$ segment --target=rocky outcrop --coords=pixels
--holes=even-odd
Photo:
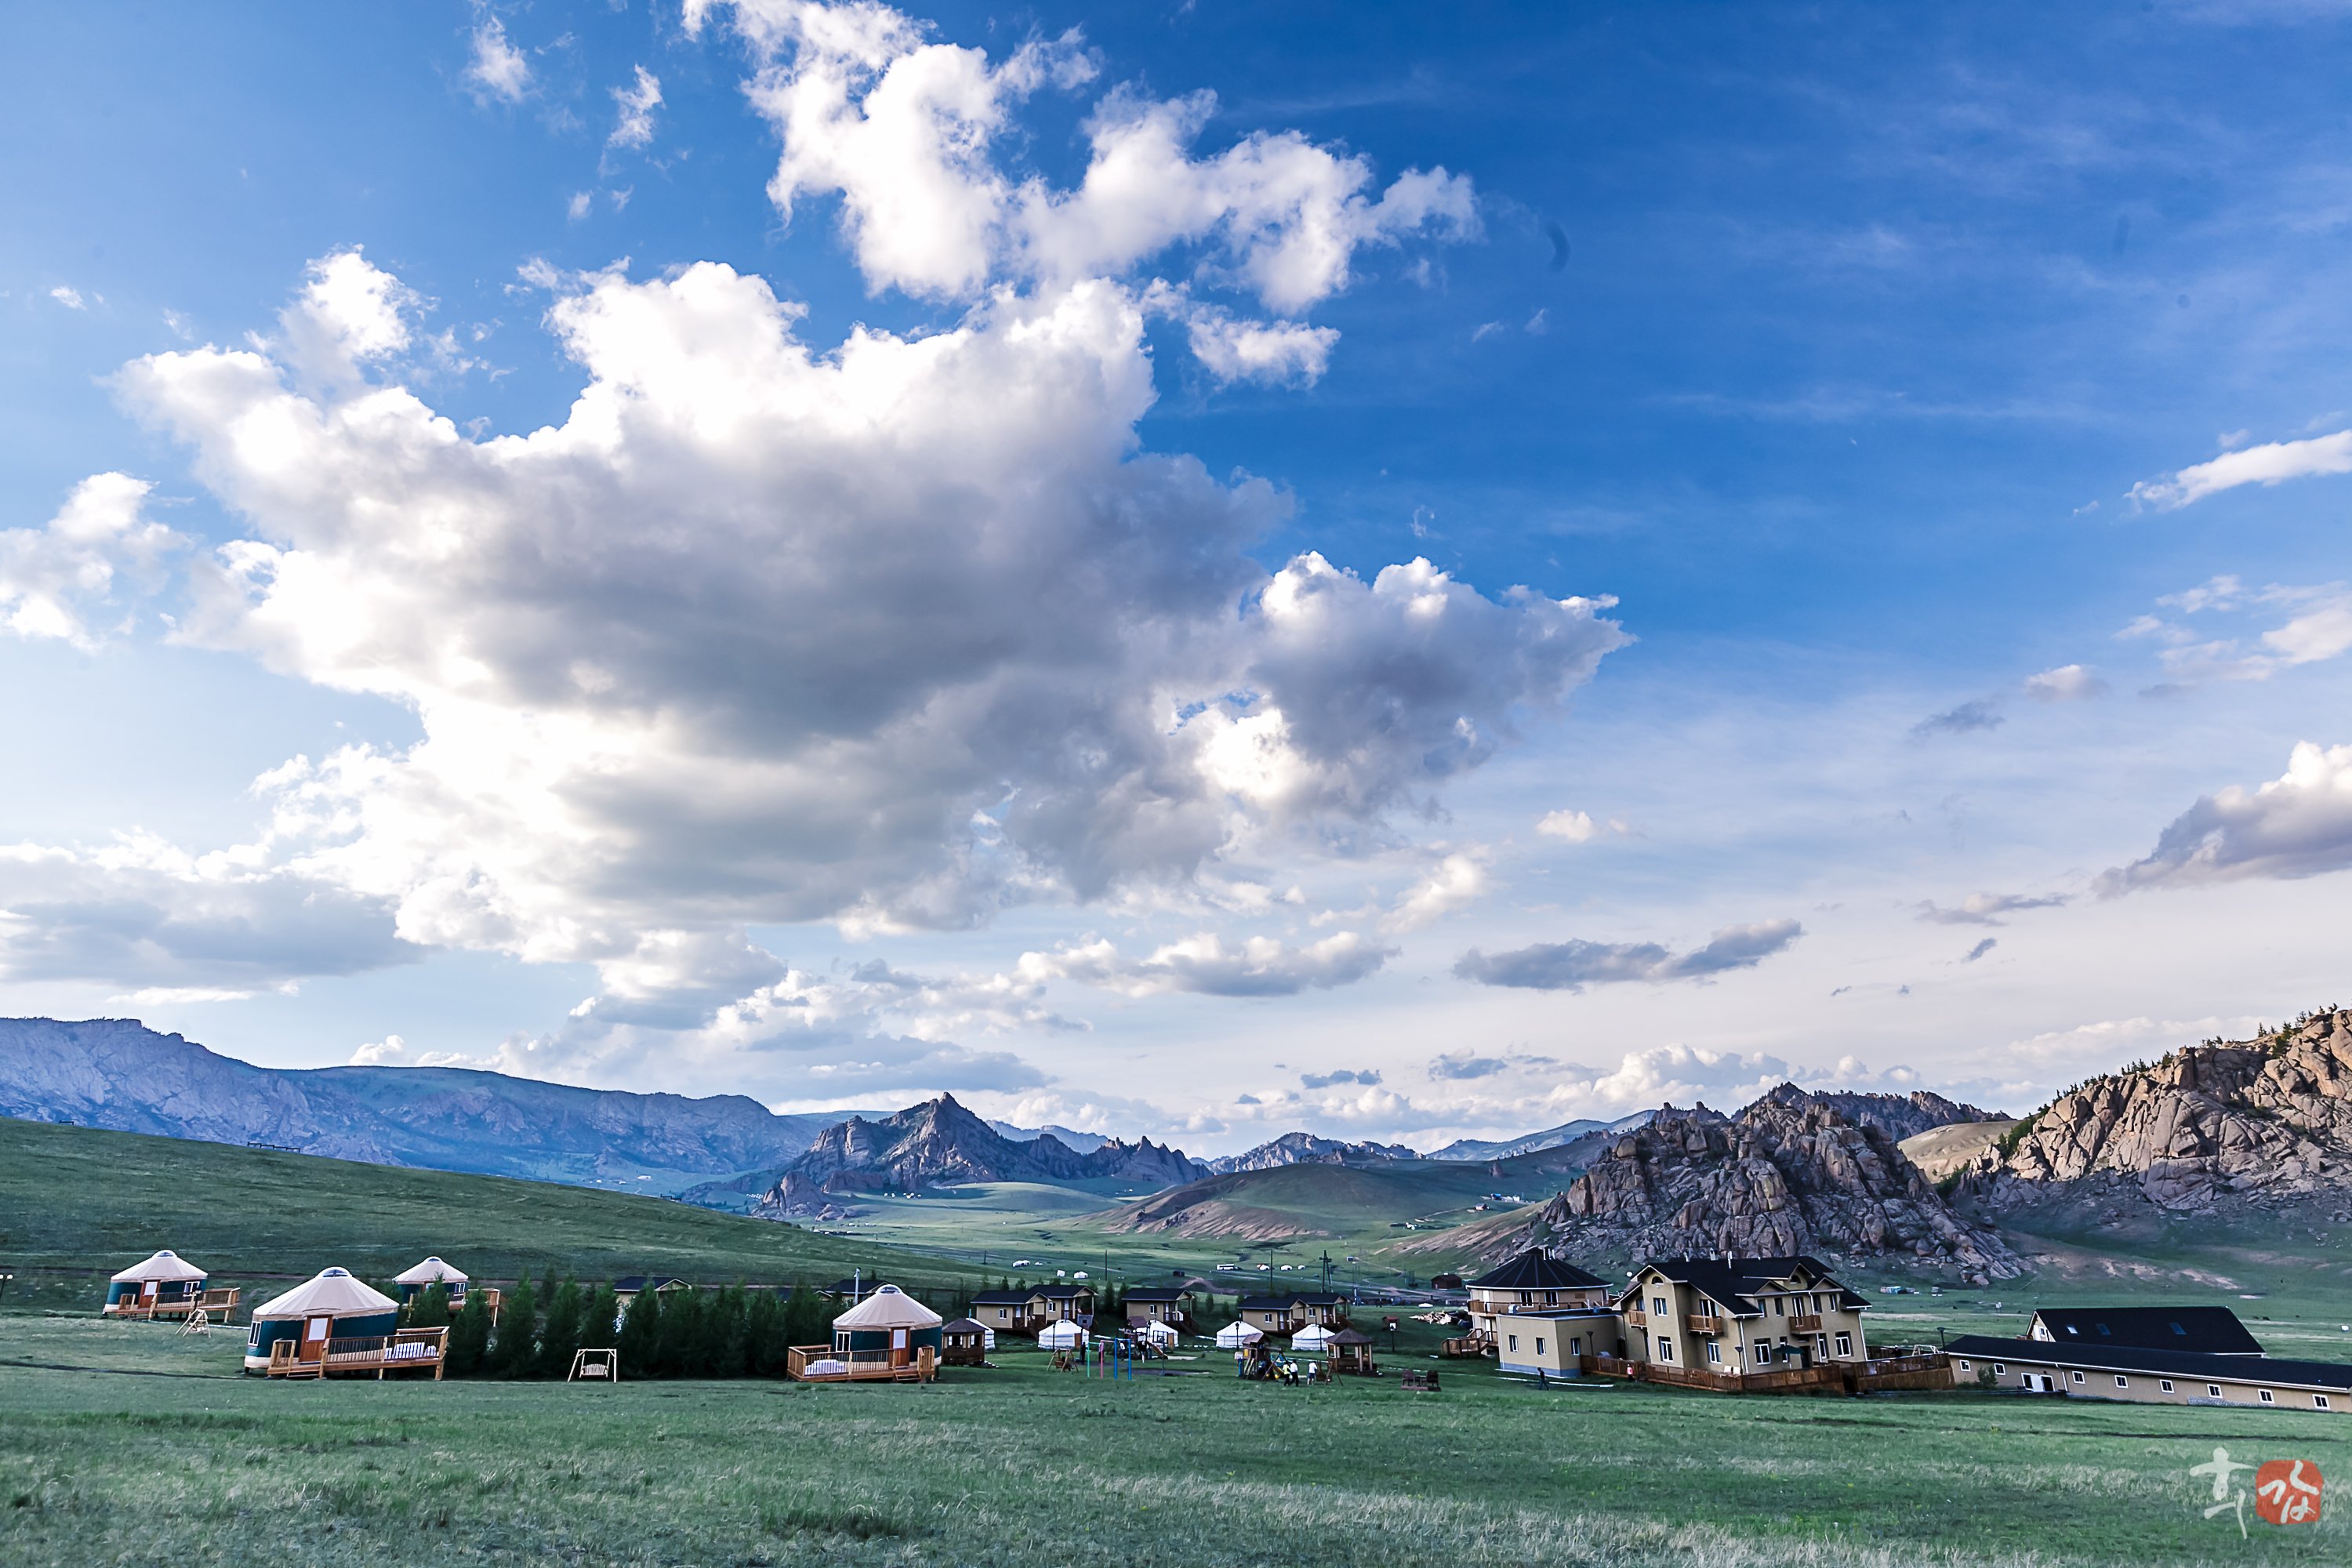
[[[1875,1093],[1805,1091],[1785,1083],[1772,1095],[1799,1095],[1813,1103],[1828,1105],[1850,1122],[1878,1128],[1897,1142],[1948,1125],[2004,1120],[1998,1113],[1958,1102],[1931,1091],[1920,1090],[1906,1096]]]
[[[1973,1201],[1991,1210],[2046,1200],[2054,1191],[2093,1179],[2126,1178],[2158,1208],[2191,1211],[2211,1209],[2225,1194],[2276,1207],[2322,1194],[2336,1197],[2352,1188],[2352,1016],[2332,1009],[2262,1039],[2182,1047],[2158,1062],[2093,1080],[2059,1097],[1967,1167],[1963,1188]]]
[[[1008,1139],[948,1095],[877,1121],[851,1118],[826,1130],[757,1202],[753,1213],[779,1219],[821,1213],[836,1196],[863,1193],[919,1192],[927,1188],[987,1182],[1080,1183],[1107,1182],[1154,1191],[1196,1180],[1204,1169],[1180,1151],[1144,1139],[1133,1145],[1114,1139],[1082,1155],[1048,1133],[1024,1142]]]
[[[1319,1137],[1304,1131],[1294,1131],[1240,1154],[1212,1159],[1205,1163],[1207,1171],[1219,1174],[1264,1170],[1301,1163],[1343,1164],[1368,1162],[1419,1159],[1423,1156],[1408,1146],[1365,1142],[1347,1142]]]
[[[216,1054],[178,1035],[156,1033],[134,1020],[60,1020],[0,1019],[0,1116],[214,1142],[266,1144],[347,1160],[668,1193],[710,1178],[781,1166],[799,1154],[833,1117],[778,1116],[742,1095],[701,1099],[586,1089],[468,1069],[414,1067],[345,1067],[300,1070],[266,1068]]]
[[[1785,1085],[1732,1118],[1706,1110],[1663,1109],[1647,1126],[1619,1138],[1527,1225],[1496,1237],[1491,1251],[1497,1259],[1533,1244],[1563,1258],[1620,1251],[1632,1258],[1712,1255],[1780,1256],[1811,1253],[1852,1259],[1900,1257],[1944,1268],[1969,1283],[2015,1277],[2025,1267],[1997,1234],[1954,1213],[1882,1128],[1851,1122],[1832,1103]]]

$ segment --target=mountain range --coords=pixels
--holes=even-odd
[[[292,1070],[262,1068],[216,1054],[175,1034],[160,1034],[133,1020],[67,1021],[0,1019],[0,1116],[238,1144],[263,1144],[348,1160],[622,1188],[667,1195],[714,1177],[772,1170],[803,1153],[843,1112],[778,1116],[748,1096],[692,1098],[578,1088],[470,1069],[409,1067],[348,1067]]]
[[[1471,1163],[1511,1158],[1520,1154],[1559,1148],[1596,1133],[1625,1131],[1643,1125],[1657,1112],[1643,1110],[1612,1121],[1577,1120],[1556,1127],[1507,1141],[1459,1140],[1420,1157],[1437,1162]]]
[[[1380,1161],[1415,1160],[1423,1157],[1408,1146],[1368,1142],[1348,1142],[1324,1138],[1302,1131],[1294,1131],[1235,1155],[1219,1157],[1205,1162],[1205,1172],[1219,1174],[1262,1170],[1299,1163],[1357,1163]]]

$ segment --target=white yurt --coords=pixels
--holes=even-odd
[[[1237,1321],[1216,1332],[1214,1342],[1219,1349],[1237,1350],[1256,1342],[1265,1337],[1264,1331],[1244,1321]]]
[[[245,1369],[255,1373],[268,1370],[273,1343],[289,1339],[299,1343],[298,1360],[322,1360],[330,1340],[395,1334],[398,1326],[399,1302],[361,1281],[341,1268],[331,1267],[303,1284],[255,1309],[245,1356]]]
[[[202,1297],[208,1279],[207,1272],[167,1249],[159,1251],[144,1260],[111,1276],[101,1315],[149,1315],[160,1309],[192,1306]]]
[[[401,1301],[410,1300],[430,1287],[437,1284],[443,1287],[453,1307],[463,1301],[470,1278],[435,1255],[394,1277]]]
[[[1040,1331],[1037,1342],[1040,1348],[1047,1350],[1065,1350],[1081,1347],[1086,1343],[1087,1337],[1087,1331],[1074,1321],[1064,1319],[1052,1323]]]
[[[1179,1338],[1178,1331],[1166,1322],[1159,1320],[1150,1320],[1134,1327],[1136,1336],[1157,1345],[1167,1346],[1175,1344]]]
[[[888,1366],[914,1365],[919,1352],[928,1347],[936,1362],[942,1346],[943,1318],[894,1285],[885,1284],[876,1287],[865,1299],[833,1321],[835,1357],[856,1364],[855,1352],[870,1365],[881,1361],[885,1352]]]
[[[1318,1352],[1326,1351],[1337,1331],[1319,1324],[1311,1324],[1293,1335],[1289,1342],[1294,1351]]]

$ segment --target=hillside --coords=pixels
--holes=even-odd
[[[1613,1121],[1580,1120],[1514,1139],[1499,1141],[1461,1139],[1423,1157],[1436,1162],[1477,1162],[1508,1158],[1516,1155],[1555,1149],[1597,1133],[1626,1131],[1645,1124],[1656,1112],[1644,1110]]]
[[[1124,1206],[1103,1223],[1106,1232],[1264,1242],[1299,1238],[1389,1240],[1392,1232],[1407,1225],[1451,1226],[1474,1217],[1496,1183],[1486,1167],[1417,1161],[1342,1165],[1314,1162],[1214,1175]]]
[[[2338,1216],[2352,1204],[2352,1017],[2332,1007],[2260,1038],[2238,1042],[2213,1041],[2168,1053],[2161,1060],[2098,1078],[2061,1096],[2021,1123],[2002,1144],[1984,1151],[1968,1169],[1962,1191],[1988,1213],[2049,1203],[2074,1189],[2095,1190],[2101,1200],[2175,1211],[2212,1211],[2225,1202],[2278,1210],[2299,1209]]]
[[[163,1247],[183,1253],[228,1281],[277,1289],[334,1263],[378,1281],[434,1253],[481,1278],[504,1279],[552,1268],[591,1278],[662,1271],[697,1281],[825,1282],[857,1268],[918,1281],[950,1282],[955,1270],[938,1260],[647,1197],[564,1185],[353,1163],[235,1146],[0,1119],[0,1268],[16,1272],[7,1305],[95,1306],[108,1274]]]
[[[1098,1185],[1106,1191],[1154,1191],[1197,1178],[1202,1168],[1180,1152],[1145,1139],[1133,1145],[1113,1139],[1081,1155],[1047,1132],[1027,1140],[1010,1140],[948,1095],[879,1120],[852,1119],[831,1127],[772,1184],[753,1211],[769,1218],[824,1212],[835,1198],[864,1193],[911,1192],[975,1183],[1024,1183]]]
[[[1940,1182],[1968,1168],[2021,1122],[2016,1119],[1998,1119],[1986,1121],[1959,1122],[1935,1128],[1900,1139],[1897,1145],[1930,1181]]]
[[[1566,1190],[1517,1227],[1493,1227],[1481,1260],[1496,1260],[1532,1245],[1565,1257],[1823,1254],[1850,1260],[1901,1256],[1972,1283],[2013,1278],[2026,1266],[1990,1227],[1957,1215],[1880,1126],[1853,1123],[1831,1102],[1785,1084],[1730,1118],[1707,1110],[1664,1110],[1645,1127],[1619,1138]]]
[[[264,1143],[344,1160],[669,1193],[700,1181],[786,1164],[845,1113],[779,1116],[742,1095],[700,1099],[578,1088],[476,1070],[409,1067],[348,1067],[289,1071],[257,1067],[129,1020],[0,1019],[0,1116],[234,1144]]]

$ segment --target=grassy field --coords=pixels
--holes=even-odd
[[[16,1273],[0,1305],[95,1309],[108,1274],[165,1247],[194,1259],[226,1282],[277,1289],[333,1263],[379,1281],[435,1253],[480,1279],[503,1280],[553,1269],[597,1279],[635,1272],[669,1273],[698,1282],[824,1283],[859,1268],[924,1286],[950,1286],[968,1272],[948,1261],[669,1202],[570,1186],[341,1162],[289,1153],[0,1119],[0,1268]]]
[[[2188,1472],[2221,1444],[2239,1460],[2296,1457],[2352,1478],[2352,1425],[2316,1415],[2101,1405],[1978,1394],[1733,1400],[1631,1386],[1549,1390],[1448,1365],[1440,1394],[1406,1394],[1392,1379],[1302,1389],[1237,1384],[1215,1354],[1181,1366],[1202,1374],[1109,1384],[1051,1372],[1034,1352],[918,1387],[642,1383],[609,1388],[474,1383],[274,1384],[234,1377],[236,1341],[181,1339],[162,1327],[0,1314],[0,1561],[12,1564],[463,1562],[600,1564],[1704,1564],[1713,1568],[2338,1563],[2352,1560],[2352,1524],[2337,1504],[2319,1525],[2288,1530],[2202,1518],[2207,1485]]]

